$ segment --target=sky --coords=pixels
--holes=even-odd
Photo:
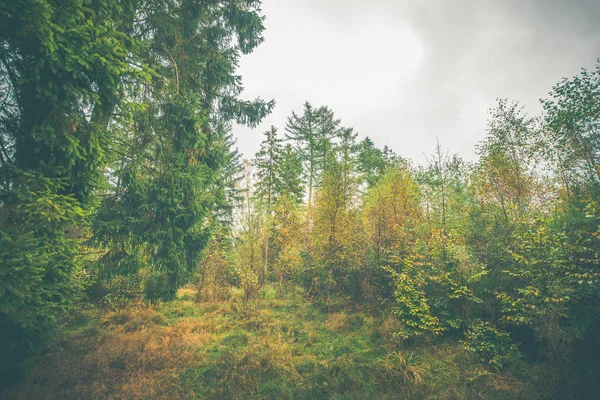
[[[457,153],[467,160],[476,160],[475,145],[485,137],[488,111],[501,96],[518,101],[530,115],[541,115],[540,101],[561,78],[577,76],[581,68],[593,69],[600,55],[600,0],[277,0],[263,0],[262,9],[265,19],[265,41],[252,53],[242,57],[238,73],[242,76],[245,89],[241,97],[248,99],[259,97],[276,101],[275,110],[256,128],[233,126],[238,146],[245,158],[252,158],[259,148],[263,133],[273,124],[283,136],[287,116],[293,111],[301,112],[304,101],[330,107],[345,127],[353,127],[359,134],[359,139],[370,136],[378,147],[388,146],[402,156],[423,164],[438,140],[452,154]]]

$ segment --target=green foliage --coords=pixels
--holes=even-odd
[[[377,397],[382,394],[372,382],[381,382],[395,394],[407,382],[407,398],[432,397],[422,376],[442,375],[432,360],[418,367],[411,356],[375,347],[374,338],[387,338],[389,347],[416,337],[438,344],[464,336],[465,348],[487,366],[465,380],[475,388],[482,375],[497,377],[518,369],[516,341],[524,352],[537,357],[551,383],[548,393],[562,399],[569,394],[568,368],[578,345],[588,342],[599,322],[600,299],[600,66],[558,83],[544,102],[544,118],[531,118],[516,104],[501,98],[491,111],[487,136],[477,147],[478,161],[471,163],[447,154],[438,143],[426,166],[414,168],[388,148],[379,149],[368,137],[358,143],[358,133],[342,124],[329,107],[304,104],[301,114],[292,112],[285,126],[285,140],[271,126],[253,162],[242,163],[232,132],[234,122],[254,127],[273,109],[274,101],[241,100],[242,82],[236,72],[241,55],[249,53],[264,40],[260,1],[171,1],[9,0],[0,4],[0,310],[0,373],[6,378],[27,355],[35,353],[74,306],[89,300],[117,313],[102,328],[130,315],[124,309],[144,298],[156,307],[146,309],[148,324],[135,314],[104,346],[96,367],[111,376],[112,351],[126,353],[140,344],[157,359],[150,361],[132,351],[135,362],[120,360],[127,370],[138,362],[158,363],[171,372],[194,359],[183,341],[208,344],[205,328],[165,327],[153,310],[170,307],[170,317],[209,312],[186,304],[182,311],[158,302],[177,300],[180,287],[193,282],[197,301],[225,301],[234,296],[235,317],[220,319],[219,342],[197,351],[206,358],[200,371],[191,370],[199,394],[216,397],[266,396]],[[270,316],[282,310],[261,310],[264,301],[283,302],[302,291],[294,285],[301,284],[307,298],[339,313],[322,316],[304,306],[304,320],[321,320],[319,329],[302,327],[296,320],[281,328]],[[388,319],[370,338],[356,333],[374,321],[365,311]],[[275,349],[274,356],[260,347],[256,332],[264,333]],[[452,391],[447,397],[476,397],[465,387]],[[100,389],[89,397],[111,397],[114,393]],[[454,358],[468,359],[464,350],[454,349]],[[144,392],[136,397],[155,398],[158,392]],[[235,374],[259,370],[255,378]],[[139,332],[139,337],[116,340],[132,332]],[[180,301],[194,296],[188,287]],[[164,342],[152,341],[156,334],[166,336]],[[339,331],[349,335],[351,340],[332,334]],[[291,368],[284,361],[299,357]],[[203,381],[226,385],[205,387]],[[477,397],[487,397],[480,387]]]
[[[255,157],[254,164],[256,179],[255,190],[255,194],[266,206],[266,210],[269,214],[272,210],[272,205],[275,204],[281,193],[277,189],[283,187],[278,171],[278,166],[281,162],[282,152],[282,139],[278,138],[276,129],[273,125],[270,130],[265,132],[265,139],[261,144],[261,148]]]
[[[368,238],[367,263],[364,268],[365,273],[363,286],[371,286],[370,300],[377,303],[393,301],[394,297],[389,275],[382,267],[391,266],[394,262],[403,263],[405,257],[410,254],[417,238],[417,224],[421,216],[421,209],[419,193],[419,188],[409,171],[401,167],[388,168],[388,170],[368,192],[365,201],[362,212],[364,217],[365,231]]]
[[[465,348],[479,358],[479,361],[496,371],[500,372],[505,370],[520,357],[517,347],[508,333],[500,330],[488,323],[477,319],[470,327],[466,333]]]
[[[96,287],[91,292],[93,299],[97,298],[100,306],[110,310],[117,311],[121,310],[142,299],[142,279],[140,275],[136,274],[130,274],[128,275],[117,275],[109,278],[101,279],[96,283]]]
[[[548,128],[549,138],[548,154],[556,167],[559,175],[567,185],[583,181],[592,182],[597,185],[600,183],[600,171],[597,167],[600,163],[600,147],[598,146],[600,117],[600,58],[594,70],[590,71],[583,69],[579,75],[571,79],[565,78],[555,85],[550,94],[551,98],[542,102],[546,113],[545,121]]]
[[[302,175],[302,163],[300,157],[290,144],[284,145],[284,147],[280,155],[277,170],[279,177],[275,182],[274,190],[281,196],[286,195],[296,203],[300,204],[303,198]]]
[[[231,251],[230,244],[224,235],[224,230],[222,229],[215,232],[206,248],[198,267],[194,273],[194,283],[197,291],[196,296],[196,301],[219,300],[223,300],[228,298],[229,294],[228,292],[233,279],[235,263],[232,259],[233,252]]]
[[[275,207],[270,236],[272,240],[271,253],[274,259],[273,268],[279,285],[278,290],[279,295],[288,288],[288,281],[297,281],[301,274],[302,268],[302,248],[301,243],[303,227],[299,208],[293,199],[284,193]]]
[[[393,306],[392,310],[401,320],[405,326],[402,331],[398,332],[399,336],[405,339],[427,332],[438,335],[442,334],[443,329],[438,318],[431,313],[431,309],[424,291],[426,280],[424,276],[411,262],[407,261],[404,272],[399,273],[392,269],[389,270],[394,280],[395,288],[395,294],[397,303]]]
[[[123,132],[123,143],[115,149],[127,155],[116,163],[114,172],[116,184],[105,198],[95,222],[95,233],[101,244],[109,248],[104,264],[118,273],[125,269],[145,268],[148,272],[144,292],[150,302],[173,299],[179,286],[187,282],[197,265],[222,212],[228,213],[226,202],[236,200],[235,187],[237,178],[223,176],[239,169],[239,160],[230,148],[226,124],[232,121],[254,126],[269,112],[274,104],[258,100],[250,102],[237,99],[242,85],[235,72],[240,53],[248,53],[262,41],[262,21],[257,3],[234,1],[224,7],[211,3],[174,4],[165,6],[169,9],[167,15],[162,11],[150,11],[148,27],[156,32],[149,40],[152,50],[146,61],[156,67],[158,74],[139,97],[146,106],[125,122],[135,128]]]
[[[351,297],[355,301],[361,297],[359,271],[364,252],[362,223],[358,210],[352,208],[352,196],[357,185],[348,180],[347,185],[339,185],[344,178],[345,171],[343,162],[331,154],[327,162],[321,187],[317,193],[314,211],[314,224],[310,232],[310,256],[312,260],[305,272],[304,284],[309,284],[310,294],[327,301],[334,295]]]
[[[52,321],[74,297],[72,288],[86,282],[86,274],[100,277],[110,288],[106,302],[119,304],[121,295],[111,298],[118,275],[136,275],[144,278],[144,295],[151,303],[174,298],[178,287],[189,279],[215,226],[228,223],[235,200],[235,175],[240,165],[228,130],[231,122],[255,126],[273,108],[274,102],[240,100],[241,80],[235,73],[240,55],[249,53],[264,40],[260,2],[230,1],[225,5],[213,2],[115,1],[45,1],[5,2],[0,5],[0,88],[3,105],[0,109],[0,166],[3,172],[0,183],[2,226],[2,254],[7,254],[2,289],[2,318],[32,332],[32,337],[48,331],[42,320]],[[92,273],[81,269],[75,257],[88,249],[79,245],[92,218],[93,243],[106,252]]]
[[[214,186],[223,190],[216,191],[219,195],[215,209],[214,218],[217,224],[231,231],[234,225],[234,211],[242,202],[243,196],[239,188],[242,178],[243,162],[237,148],[234,148],[235,140],[230,126],[224,126],[222,123],[215,126],[214,153],[221,154],[215,158],[224,160],[217,172],[217,178]]]
[[[469,326],[474,310],[482,301],[477,293],[478,284],[488,272],[483,266],[472,261],[459,239],[450,234],[445,234],[441,231],[433,231],[427,242],[418,241],[407,256],[389,258],[395,267],[385,267],[391,273],[395,287],[394,293],[396,302],[392,309],[408,327],[401,334],[406,338],[429,332],[437,335]]]
[[[307,101],[304,105],[303,114],[299,116],[295,112],[287,119],[286,126],[286,139],[294,142],[295,147],[302,162],[305,180],[308,192],[308,203],[311,207],[313,202],[314,189],[319,186],[321,176],[326,163],[326,159],[331,146],[331,139],[336,135],[339,128],[340,121],[335,119],[332,111],[326,107],[315,108]]]
[[[64,187],[59,181],[47,178],[38,173],[28,173],[18,169],[4,166],[1,171],[3,176],[9,177],[14,185],[0,193],[0,253],[2,260],[0,267],[0,350],[1,354],[0,371],[2,376],[10,380],[17,364],[25,357],[41,347],[52,330],[59,314],[64,313],[82,294],[86,280],[82,254],[78,252],[82,234],[81,229],[84,213],[76,200],[71,196],[56,194]]]
[[[386,146],[383,150],[376,148],[373,141],[368,137],[367,137],[357,145],[358,161],[357,170],[362,176],[362,178],[369,188],[370,187],[374,186],[380,178],[384,175],[388,168],[397,166],[399,159],[397,155]]]
[[[514,325],[525,325],[531,327],[542,342],[547,357],[559,365],[569,359],[574,343],[582,338],[584,333],[597,321],[596,309],[600,274],[586,264],[582,265],[572,259],[573,250],[564,232],[551,231],[548,220],[539,219],[519,235],[512,254],[516,262],[514,267],[505,271],[512,279],[510,289],[499,291],[498,296],[503,306],[503,320]],[[582,308],[586,303],[588,307]]]

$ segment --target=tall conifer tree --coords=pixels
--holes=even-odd
[[[308,198],[308,207],[311,208],[314,198],[314,193],[315,189],[319,184],[326,160],[326,156],[331,147],[331,140],[336,133],[341,121],[335,119],[332,111],[326,107],[322,107],[315,109],[310,103],[306,102],[304,106],[303,114],[299,116],[295,112],[287,119],[286,128],[286,138],[293,142],[302,160],[305,173],[305,181],[307,186]]]

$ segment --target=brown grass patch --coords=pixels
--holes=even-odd
[[[344,312],[337,312],[329,314],[327,319],[324,324],[326,328],[334,332],[342,332],[348,330],[348,315]]]
[[[100,322],[104,330],[99,339],[93,342],[73,338],[61,348],[57,348],[55,353],[45,357],[43,363],[30,374],[22,385],[26,389],[14,394],[16,399],[59,399],[82,398],[159,399],[189,398],[192,394],[182,393],[178,372],[199,362],[197,348],[207,343],[212,337],[204,321],[197,319],[182,319],[175,325],[167,326],[164,318],[150,307],[110,313]]]

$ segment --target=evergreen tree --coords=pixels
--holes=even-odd
[[[282,150],[282,139],[278,138],[277,133],[277,129],[272,125],[270,130],[265,132],[265,138],[261,144],[260,150],[255,157],[254,164],[256,179],[256,195],[260,201],[265,204],[267,213],[272,212],[272,207],[277,200],[278,196],[276,192],[276,187],[281,186],[280,179],[277,169],[280,161]]]
[[[321,143],[322,159],[317,164],[320,168],[318,169],[322,172],[328,159],[328,154],[332,149],[334,145],[332,141],[338,136],[340,128],[341,121],[335,118],[334,112],[326,106],[320,106],[316,112],[316,124],[317,136]]]
[[[77,289],[83,282],[78,278],[83,270],[79,249],[82,239],[87,236],[86,222],[96,203],[95,193],[105,182],[104,169],[109,161],[109,144],[111,139],[113,115],[130,113],[130,103],[123,100],[127,92],[138,90],[147,79],[150,69],[145,62],[132,66],[147,49],[142,41],[131,36],[137,17],[133,1],[115,1],[93,2],[47,0],[1,2],[0,8],[0,149],[0,290],[0,377],[10,380],[20,360],[33,349],[38,349],[62,311],[75,300]]]
[[[269,227],[271,220],[274,205],[277,201],[279,197],[275,190],[279,181],[279,177],[277,171],[277,166],[280,161],[280,157],[282,149],[282,140],[277,137],[277,129],[272,125],[270,130],[265,132],[266,139],[261,143],[261,147],[255,158],[254,164],[256,177],[255,194],[263,207],[263,211],[266,217],[266,222],[264,242],[264,264],[260,278],[260,284],[264,286],[266,274],[269,269],[269,263],[270,255],[269,250],[271,239],[270,235],[271,231]]]
[[[214,3],[186,2],[179,3],[161,3],[149,11],[145,22],[153,33],[148,39],[150,50],[145,61],[156,67],[157,73],[138,98],[146,105],[132,115],[133,132],[124,129],[125,146],[121,151],[129,156],[120,162],[115,174],[120,185],[106,198],[95,222],[96,237],[109,249],[103,261],[104,266],[116,271],[135,271],[142,267],[148,271],[144,294],[151,302],[173,299],[178,287],[185,282],[198,263],[215,225],[214,212],[225,199],[222,186],[222,169],[231,160],[222,146],[223,136],[218,125],[232,121],[255,126],[269,111],[273,103],[241,101],[237,97],[241,90],[240,81],[235,73],[239,55],[250,51],[262,41],[262,19],[259,13],[259,2],[229,1],[226,8]]]
[[[278,179],[276,179],[274,189],[277,194],[278,198],[280,198],[284,195],[286,195],[297,204],[301,203],[303,198],[302,175],[302,163],[300,158],[297,153],[290,144],[286,144],[281,153],[277,170]]]
[[[215,185],[215,189],[220,192],[222,196],[217,203],[215,211],[215,218],[218,223],[224,227],[226,231],[231,231],[233,227],[233,211],[242,202],[243,198],[240,187],[241,180],[243,179],[243,166],[242,157],[235,145],[235,139],[231,130],[230,126],[217,125],[216,131],[218,135],[222,135],[220,140],[216,141],[217,146],[215,151],[222,151],[224,158],[224,162],[222,166],[219,170],[219,178]]]
[[[355,173],[357,165],[357,148],[356,139],[358,135],[352,128],[342,128],[337,131],[337,139],[336,150],[340,165],[341,171],[341,179],[340,184],[345,188],[349,188],[345,195],[346,197],[346,201],[349,201],[355,193],[352,190],[358,182],[358,178]]]
[[[357,168],[368,188],[373,187],[377,182],[385,173],[389,166],[394,165],[390,161],[388,156],[380,149],[375,146],[372,140],[368,137],[367,137],[357,145],[358,159]]]
[[[303,164],[308,194],[308,208],[312,206],[315,188],[319,185],[321,174],[323,170],[326,159],[326,155],[331,147],[331,140],[336,133],[340,122],[334,118],[333,112],[326,107],[321,107],[316,109],[307,101],[304,105],[303,115],[299,116],[294,112],[287,120],[286,125],[286,139],[293,142],[301,158]]]

